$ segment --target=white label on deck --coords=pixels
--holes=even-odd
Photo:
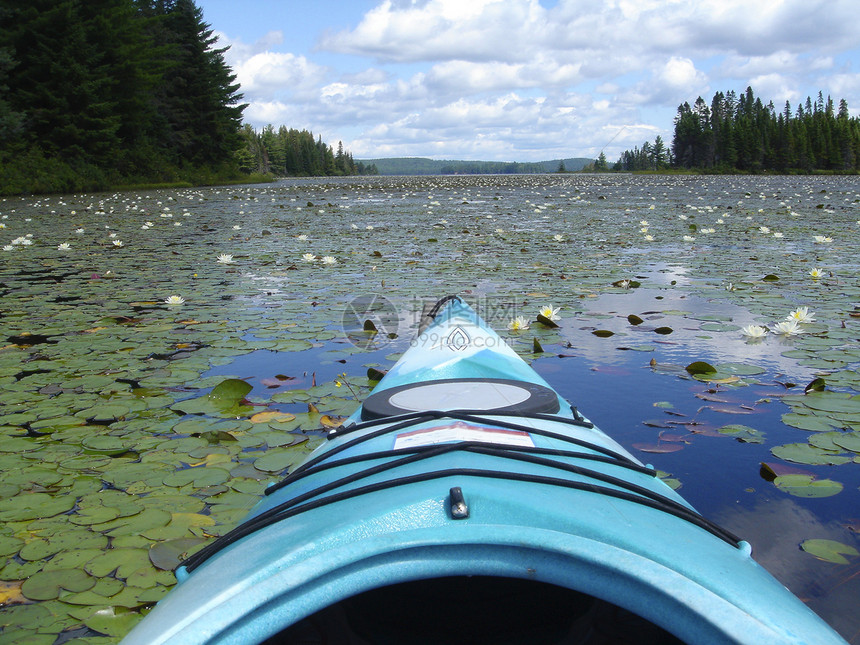
[[[395,450],[445,443],[469,441],[525,447],[535,447],[529,432],[477,426],[458,421],[451,424],[415,430],[397,435],[394,444]]]

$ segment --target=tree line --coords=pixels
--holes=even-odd
[[[679,106],[674,121],[674,133],[671,145],[668,149],[659,135],[653,144],[646,142],[641,148],[625,151],[614,166],[614,170],[658,170],[669,167],[723,172],[824,172],[852,173],[860,170],[860,119],[850,116],[847,103],[843,98],[837,108],[833,100],[819,92],[815,102],[809,97],[795,108],[787,101],[782,110],[777,111],[772,101],[764,104],[749,86],[744,93],[717,92],[709,105],[700,96],[691,107],[687,101]]]
[[[319,137],[315,141],[312,132],[280,126],[276,131],[271,123],[258,132],[246,124],[240,131],[243,143],[236,155],[240,170],[249,173],[265,173],[277,176],[321,176],[366,175],[379,174],[374,165],[354,161],[352,154],[344,150],[342,142],[338,142],[336,151]]]
[[[132,181],[172,181],[230,174],[234,169],[233,154],[240,142],[238,134],[243,108],[234,75],[223,59],[224,49],[215,48],[216,38],[192,0],[0,0],[0,82],[4,93],[0,108],[0,168],[3,191],[67,191],[99,188]]]
[[[0,0],[0,194],[98,190],[121,185],[183,182],[194,184],[216,183],[240,178],[242,171],[254,170],[279,174],[351,174],[362,170],[339,145],[337,153],[308,133],[268,129],[255,138],[242,123],[244,106],[236,77],[224,59],[225,48],[217,48],[217,38],[193,0]],[[261,159],[254,156],[261,147],[267,151]]]

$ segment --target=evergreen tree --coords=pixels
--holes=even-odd
[[[223,53],[227,50],[213,48],[217,41],[209,25],[203,21],[202,12],[191,0],[177,0],[163,17],[164,34],[171,45],[172,64],[168,72],[171,82],[162,86],[163,90],[159,96],[161,107],[167,119],[170,149],[179,159],[197,164],[218,164],[231,157],[240,144],[238,133],[245,105],[238,104],[242,97],[234,75],[224,62]]]
[[[7,99],[9,88],[6,82],[11,70],[15,67],[16,63],[12,57],[9,48],[0,46],[0,151],[6,145],[16,140],[22,131],[23,121],[23,115],[15,110]]]

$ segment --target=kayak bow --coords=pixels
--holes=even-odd
[[[320,643],[519,643],[845,643],[841,637],[751,558],[750,545],[700,515],[644,465],[559,396],[465,302],[450,296],[435,305],[428,325],[358,409],[303,464],[266,491],[266,496],[240,525],[186,560],[177,572],[179,583],[127,637],[127,645],[177,644]]]

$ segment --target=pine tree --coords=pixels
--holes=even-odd
[[[160,9],[168,9],[155,24],[170,48],[167,75],[169,82],[163,84],[157,98],[157,105],[166,122],[167,147],[179,161],[194,164],[219,164],[231,158],[240,144],[239,129],[244,105],[238,103],[241,99],[234,75],[224,62],[223,53],[227,50],[214,48],[217,39],[209,25],[203,21],[202,12],[192,0],[177,0],[171,7],[162,2],[151,4],[148,9],[157,17]]]

